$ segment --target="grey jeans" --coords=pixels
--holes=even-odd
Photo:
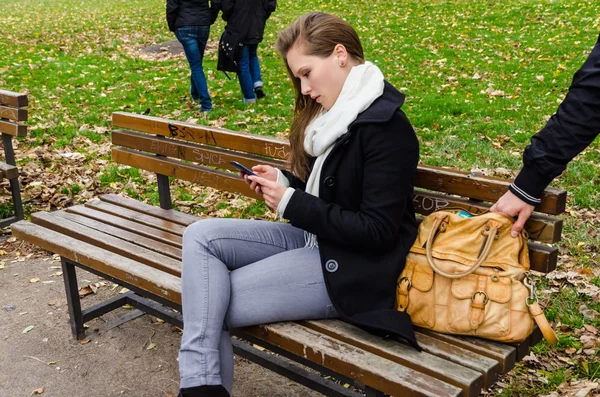
[[[221,384],[231,392],[233,380],[233,356],[229,329],[272,322],[337,317],[337,313],[330,300],[324,282],[318,248],[305,248],[304,231],[288,224],[263,221],[228,219],[205,219],[190,225],[185,231],[183,238],[182,292],[184,328],[179,355],[180,388]]]

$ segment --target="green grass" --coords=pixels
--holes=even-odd
[[[272,136],[285,136],[288,131],[294,96],[282,63],[274,49],[277,33],[300,15],[313,9],[341,15],[356,27],[362,39],[367,59],[379,65],[387,79],[407,95],[403,108],[416,129],[421,145],[421,163],[467,170],[475,168],[494,175],[497,167],[515,171],[521,167],[521,154],[532,134],[541,129],[566,93],[572,77],[596,41],[600,24],[600,5],[599,1],[535,0],[503,1],[427,0],[352,2],[331,1],[279,0],[277,11],[269,19],[260,51],[267,98],[250,107],[244,106],[237,80],[228,80],[216,68],[216,42],[225,24],[220,20],[213,26],[204,64],[215,111],[201,116],[189,99],[189,70],[185,57],[147,60],[138,55],[143,47],[175,39],[166,26],[163,0],[0,0],[0,89],[29,92],[29,136],[19,140],[18,164],[43,168],[39,187],[26,188],[25,207],[27,213],[46,207],[52,191],[80,199],[84,193],[120,192],[154,205],[160,202],[152,174],[114,165],[106,148],[110,139],[110,114],[115,111],[128,111],[181,120],[198,119],[198,123]],[[597,140],[571,163],[565,173],[552,185],[569,190],[569,208],[574,214],[565,216],[561,249],[568,255],[570,268],[588,268],[596,272],[590,281],[600,287],[597,261],[599,226],[592,216],[584,219],[581,214],[600,210],[600,146]],[[209,191],[171,180],[173,202],[199,214],[252,218],[273,216],[262,201],[238,200],[236,196],[216,197]],[[523,381],[530,370],[520,363],[499,396],[534,396],[555,390],[563,382],[578,378],[599,379],[598,357],[585,361],[563,364],[555,371],[539,374],[540,382]],[[583,304],[599,312],[600,305],[577,293],[573,287],[566,286],[552,295],[546,310],[550,319],[576,330],[586,324],[600,327],[598,320],[585,320],[578,307]],[[578,335],[565,330],[556,348],[541,342],[533,351],[543,359],[581,345]],[[81,153],[85,159],[70,163],[59,156],[64,152]],[[10,204],[0,204],[0,214],[12,214]],[[43,199],[26,197],[37,189]]]

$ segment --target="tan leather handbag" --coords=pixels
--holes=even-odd
[[[447,334],[470,335],[508,343],[523,341],[532,333],[535,320],[550,344],[556,343],[557,339],[537,302],[534,285],[528,271],[530,265],[525,231],[517,238],[510,237],[510,231],[514,221],[510,216],[500,213],[487,213],[474,216],[463,210],[451,211],[447,210],[433,213],[425,217],[420,225],[417,238],[410,250],[405,267],[397,282],[397,298],[398,310],[408,312],[414,325]]]

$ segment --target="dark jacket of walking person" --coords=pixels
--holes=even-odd
[[[238,65],[238,77],[245,104],[246,103],[256,102],[256,98],[262,98],[265,96],[264,92],[259,60],[257,56],[258,43],[262,42],[266,21],[275,10],[277,5],[276,0],[223,0],[221,4],[222,16],[227,23],[226,29],[243,44]]]
[[[512,216],[519,216],[513,228],[513,237],[518,234],[533,211],[535,206],[541,202],[541,195],[550,182],[564,171],[571,160],[588,146],[600,133],[600,35],[594,48],[581,68],[575,73],[568,93],[556,112],[542,129],[531,138],[531,143],[525,150],[523,156],[524,165],[508,192],[490,209],[494,211],[504,212]]]
[[[209,4],[209,0],[166,0],[166,17],[169,29],[174,32],[178,40],[182,45],[191,70],[190,81],[190,94],[193,100],[200,103],[200,112],[208,112],[212,110],[212,103],[203,67],[203,58],[210,31],[210,27],[216,19],[219,9],[219,2],[213,1]]]

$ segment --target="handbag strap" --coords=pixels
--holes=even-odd
[[[428,262],[435,272],[445,277],[455,279],[463,277],[470,274],[480,267],[482,263],[486,260],[491,249],[492,245],[496,238],[497,233],[500,227],[500,224],[496,222],[488,222],[489,229],[483,231],[484,235],[486,235],[486,239],[483,244],[483,248],[476,262],[468,269],[459,273],[449,273],[442,270],[438,267],[433,258],[432,249],[433,242],[440,227],[447,216],[443,217],[436,217],[427,240],[426,243],[426,254]]]
[[[533,318],[537,324],[544,337],[550,345],[557,344],[558,340],[557,336],[554,331],[551,327],[542,310],[537,301],[532,303],[528,303],[529,310]]]

